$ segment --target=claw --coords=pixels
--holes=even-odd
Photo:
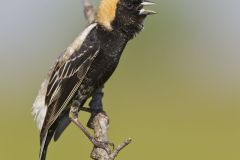
[[[94,138],[91,140],[95,147],[104,149],[108,154],[111,154],[111,149],[109,149],[108,145],[114,148],[112,149],[116,148],[115,147],[114,143],[107,141],[99,141]]]
[[[110,142],[108,142],[108,145],[112,147],[112,151],[113,149],[114,151],[115,147],[114,143]]]

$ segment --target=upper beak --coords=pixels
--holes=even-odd
[[[156,12],[151,10],[147,10],[143,8],[139,11],[139,15],[152,15],[158,13]],[[145,0],[140,4],[144,7],[145,6],[150,6],[155,5],[155,3],[147,0]]]
[[[141,4],[141,5],[146,6],[156,5],[154,4],[156,3],[146,0],[144,0]]]

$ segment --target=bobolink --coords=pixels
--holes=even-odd
[[[99,8],[97,13],[95,22],[89,25],[75,40],[64,52],[57,60],[53,68],[50,69],[48,76],[41,85],[41,88],[33,105],[33,114],[37,122],[38,127],[40,131],[40,142],[41,144],[39,160],[45,160],[48,145],[53,137],[54,137],[55,142],[70,122],[74,122],[88,137],[94,145],[104,148],[103,142],[98,142],[89,134],[78,120],[78,113],[81,109],[88,98],[92,97],[92,101],[90,103],[90,111],[93,116],[102,110],[102,100],[101,90],[104,84],[113,73],[117,66],[122,53],[128,41],[130,40],[143,29],[143,21],[148,15],[155,14],[155,12],[142,8],[146,5],[152,5],[152,2],[145,0],[101,0]]]

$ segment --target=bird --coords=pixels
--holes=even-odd
[[[153,11],[144,9],[144,6],[153,5],[153,2],[146,0],[101,0],[97,12],[94,22],[87,26],[83,32],[72,42],[57,59],[53,66],[49,71],[47,76],[42,83],[39,91],[32,108],[33,109],[32,113],[37,124],[40,134],[40,145],[39,160],[45,160],[46,158],[48,146],[51,140],[57,141],[63,132],[71,122],[81,129],[84,133],[94,145],[102,148],[106,147],[106,142],[100,142],[94,139],[81,123],[78,119],[78,112],[82,110],[90,112],[92,117],[103,110],[102,103],[103,92],[102,90],[104,85],[111,76],[117,67],[122,53],[128,42],[144,29],[144,20],[150,15],[157,14]],[[84,103],[90,98],[92,98],[89,104],[89,108],[84,108]],[[88,127],[91,127],[91,122],[89,119]]]

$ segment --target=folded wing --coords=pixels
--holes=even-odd
[[[51,126],[56,120],[66,107],[75,94],[82,82],[96,56],[98,55],[100,49],[97,45],[93,45],[88,47],[83,51],[79,53],[74,53],[68,60],[63,63],[59,62],[57,62],[50,78],[47,90],[45,102],[47,107],[47,111],[41,132],[41,139],[44,137],[48,130]]]

